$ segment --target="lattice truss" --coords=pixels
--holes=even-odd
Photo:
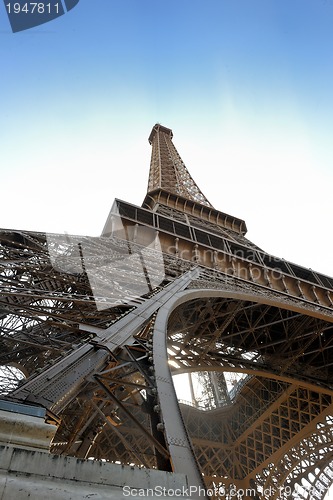
[[[26,379],[33,380],[85,345],[98,345],[98,339],[88,328],[94,328],[103,331],[132,311],[148,297],[169,283],[170,277],[152,290],[143,272],[147,267],[137,265],[141,258],[140,247],[131,246],[131,254],[127,242],[110,238],[94,238],[23,232],[2,231],[0,249],[0,385],[2,396],[17,401],[17,392]],[[52,452],[153,468],[170,469],[169,456],[162,432],[157,429],[161,422],[158,414],[153,408],[157,405],[156,390],[152,381],[151,364],[148,360],[151,346],[147,345],[154,319],[154,314],[136,335],[136,340],[130,346],[118,347],[111,352],[102,370],[92,374],[74,395],[72,401],[56,416],[50,410],[47,417],[58,424],[59,429],[52,445]],[[174,277],[189,269],[187,262],[180,266],[169,262],[166,255],[165,265]],[[150,271],[154,270],[154,251],[151,256],[145,247],[145,258],[149,261]],[[156,264],[160,266],[159,253]]]
[[[210,298],[194,300],[175,310],[169,320],[170,358],[177,371],[190,372],[219,370],[218,377],[224,377],[224,372],[237,371],[250,374],[220,398],[222,406],[214,398],[214,393],[199,405],[192,407],[182,405],[183,416],[194,445],[195,453],[210,488],[221,488],[225,492],[233,483],[239,486],[255,484],[259,498],[323,498],[333,476],[332,391],[329,384],[332,379],[332,324],[321,320],[285,309],[247,301],[239,301],[229,298]]]
[[[12,365],[18,363],[25,374],[30,375],[37,370],[45,368],[45,362],[54,363],[56,359],[89,339],[90,335],[77,327],[79,323],[97,326],[102,328],[108,326],[141,300],[137,294],[142,292],[142,276],[129,259],[124,259],[129,252],[125,242],[104,239],[22,232],[10,232],[2,231],[1,235],[0,256],[1,295],[0,299],[1,343],[0,361],[2,365]],[[112,286],[110,286],[108,271],[110,262],[112,262]],[[6,386],[6,377],[3,377],[3,393],[11,388]],[[8,383],[13,384],[14,370],[8,376]],[[116,267],[117,260],[121,260],[121,270]],[[124,279],[124,274],[130,276],[130,282]],[[117,304],[119,297],[124,298]]]
[[[113,361],[104,370],[88,380],[85,388],[62,414],[62,422],[52,446],[51,452],[59,454],[74,455],[81,458],[91,458],[110,461],[121,464],[134,465],[142,467],[170,470],[168,451],[161,432],[157,430],[160,421],[157,412],[153,410],[157,402],[149,368],[147,339],[150,329],[149,325],[146,330],[142,332],[134,346],[128,347],[114,355]]]
[[[264,303],[258,291],[258,301],[233,299],[231,293],[253,291],[253,285],[236,283],[234,278],[206,270],[191,286],[192,291],[227,291],[229,296],[204,296],[184,303],[173,311],[168,322],[169,359],[175,373],[202,371],[202,380],[215,381],[214,391],[207,390],[203,409],[181,404],[184,421],[207,486],[255,485],[258,498],[290,498],[289,492],[300,499],[323,498],[332,478],[332,369],[333,326],[331,322],[318,318],[310,307],[302,313],[293,309],[296,299],[281,301],[281,308]],[[35,377],[84,344],[98,345],[100,339],[91,332],[109,328],[158,290],[148,288],[143,291],[142,274],[128,257],[128,243],[114,238],[85,238],[24,232],[2,231],[1,236],[0,287],[2,394],[8,396],[23,376]],[[155,312],[136,335],[134,343],[113,349],[103,367],[90,375],[68,405],[56,416],[49,413],[49,418],[58,420],[59,427],[52,446],[52,452],[172,471],[172,462],[163,430],[166,424],[160,411],[152,352]],[[159,289],[189,269],[190,264],[164,255],[166,276]],[[230,391],[224,372],[241,373],[243,378]],[[112,260],[112,287],[108,272]]]
[[[169,192],[211,207],[211,205],[194,181],[175,147],[172,141],[172,131],[159,125],[155,125],[151,137],[152,151],[148,189],[148,193],[156,189],[162,189]]]

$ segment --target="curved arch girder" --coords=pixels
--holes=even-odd
[[[223,299],[231,299],[248,303],[250,301],[270,307],[278,308],[284,311],[290,311],[305,320],[312,321],[324,321],[323,330],[331,328],[330,322],[326,322],[328,317],[322,318],[308,310],[300,310],[299,306],[278,302],[266,297],[259,297],[241,292],[206,290],[187,290],[178,294],[171,299],[160,309],[156,319],[154,335],[154,358],[156,381],[161,404],[161,412],[163,416],[166,437],[170,448],[170,452],[176,471],[183,472],[187,466],[187,473],[197,475],[197,471],[193,472],[196,468],[197,461],[190,459],[194,452],[187,435],[183,419],[180,414],[174,391],[172,385],[170,369],[167,365],[167,332],[169,319],[178,306],[184,306],[194,299],[207,299],[207,311],[212,297]],[[306,387],[307,391],[315,391],[319,394],[326,394],[328,398],[332,396],[332,388],[313,377],[305,381],[300,379],[296,381],[291,372],[286,375],[282,371],[273,373],[253,364],[251,368],[247,366],[240,367],[241,372],[254,374],[258,377],[264,377],[289,384],[293,382],[294,389],[296,383],[297,387]],[[179,431],[187,449],[188,465],[184,467],[184,461],[180,460],[176,453],[177,448],[180,444],[175,436]],[[192,371],[199,368],[190,365],[188,353],[184,352],[186,361],[180,369],[182,371]],[[214,359],[210,366],[205,366],[204,369],[210,371],[215,370],[218,366],[219,362]],[[219,367],[220,371],[230,370],[226,364]],[[177,432],[175,431],[174,414],[177,413]],[[238,371],[239,367],[235,365],[230,368],[234,371]],[[307,331],[308,339],[307,344],[311,346],[310,335]],[[208,351],[204,353],[211,357],[213,350]],[[206,319],[202,317],[198,319],[204,323]],[[292,438],[297,440],[296,433]],[[288,446],[288,440],[283,444]],[[173,403],[169,405],[172,397]],[[265,312],[261,311],[263,317]],[[320,335],[321,331],[315,333]],[[200,368],[204,367],[203,363]],[[215,336],[215,340],[219,337]]]

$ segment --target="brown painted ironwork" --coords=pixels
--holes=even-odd
[[[58,423],[58,431],[50,449],[53,453],[186,473],[190,484],[207,488],[207,496],[228,499],[244,492],[243,498],[324,498],[333,478],[333,279],[268,254],[247,239],[245,221],[214,209],[195,184],[172,142],[172,130],[156,124],[149,138],[152,149],[148,191],[141,208],[116,199],[100,238],[6,230],[0,232],[0,337],[1,391],[4,399],[45,406],[48,420]],[[189,381],[188,400],[177,402],[171,376],[182,373]],[[194,379],[200,389],[194,390]]]

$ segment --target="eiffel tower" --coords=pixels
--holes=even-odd
[[[116,199],[100,238],[8,230],[1,230],[1,296],[0,300],[1,348],[0,354],[2,405],[27,405],[44,411],[46,421],[57,427],[49,451],[54,455],[63,455],[185,474],[189,485],[205,489],[207,497],[272,499],[324,499],[333,478],[333,279],[268,254],[247,239],[244,221],[215,209],[197,186],[174,146],[172,130],[156,123],[149,137],[152,153],[147,194],[141,207]],[[186,401],[178,399],[173,381],[174,375],[181,375],[182,386],[186,383]]]

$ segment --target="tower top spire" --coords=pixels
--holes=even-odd
[[[213,207],[201,191],[191,176],[175,147],[172,141],[173,135],[172,130],[157,123],[153,128],[149,137],[149,142],[152,146],[152,151],[148,187],[148,193],[156,190],[161,189],[170,193],[209,207]]]

